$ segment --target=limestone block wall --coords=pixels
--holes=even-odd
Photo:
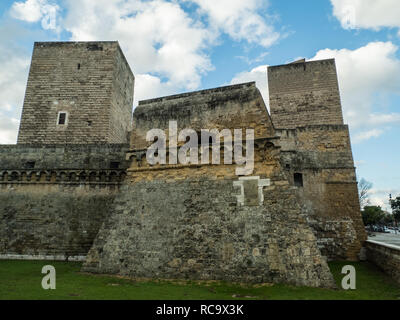
[[[125,154],[128,149],[128,145],[102,145],[0,145],[0,256],[10,257],[21,256],[38,258],[48,256],[73,259],[77,257],[86,255],[100,226],[108,212],[119,186],[124,179],[127,165]]]
[[[134,77],[117,42],[35,42],[26,91],[18,138],[18,144],[68,144],[109,143],[126,143],[130,125],[133,95]],[[67,112],[66,124],[62,125],[57,124],[59,112]]]
[[[140,149],[150,145],[145,140],[147,131],[156,128],[168,131],[169,121],[176,120],[178,126],[178,130],[189,128],[200,132],[201,129],[216,129],[220,130],[225,129],[243,129],[244,135],[246,129],[254,129],[256,137],[262,138],[275,136],[271,120],[262,97],[254,82],[217,88],[148,100],[140,101],[138,106],[135,110],[133,116],[133,129],[131,137],[131,145],[133,149]]]
[[[318,287],[333,287],[334,283],[325,259],[321,256],[314,233],[307,222],[305,213],[301,209],[296,189],[290,185],[279,163],[279,148],[274,146],[267,138],[263,143],[256,141],[256,161],[253,176],[240,178],[235,175],[235,165],[148,165],[144,158],[140,165],[133,160],[124,184],[115,200],[112,210],[99,231],[82,270],[101,273],[109,273],[148,278],[177,278],[255,282],[279,282]]]
[[[0,171],[5,170],[9,171],[14,169],[27,171],[28,169],[32,171],[69,169],[82,170],[89,170],[110,169],[112,162],[120,162],[119,169],[127,168],[128,164],[124,156],[129,149],[129,144],[89,144],[85,145],[79,144],[75,145],[71,144],[64,145],[56,144],[51,145],[49,144],[42,145],[42,144],[19,144],[15,145],[0,145]]]
[[[114,273],[136,277],[155,278],[176,278],[256,282],[284,282],[298,285],[317,286],[334,286],[327,264],[322,257],[316,244],[316,239],[297,206],[297,199],[288,186],[277,186],[264,192],[264,205],[259,207],[247,207],[238,205],[236,196],[238,192],[231,181],[188,180],[169,183],[162,181],[141,182],[134,185],[126,185],[122,188],[111,214],[102,227],[84,265],[83,270],[101,273]]]
[[[309,125],[332,124],[343,124],[343,119],[339,91],[335,62],[333,58],[328,60],[310,61],[307,62],[268,67],[268,77],[271,117],[276,128],[280,128],[291,129]]]
[[[112,87],[113,87],[111,99],[109,129],[109,143],[129,142],[129,134],[132,129],[132,113],[135,78],[125,57],[120,47],[118,46],[117,51],[114,57],[115,61],[114,62],[113,82]]]
[[[378,242],[370,240],[365,242],[366,250],[367,260],[373,263],[383,270],[387,274],[391,277],[398,283],[400,283],[400,247],[388,244]]]
[[[115,194],[118,189],[107,186],[72,185],[52,184],[0,184],[0,255],[56,256],[71,257],[85,256],[90,248],[97,233],[112,204]]]
[[[322,254],[332,260],[338,260],[345,259],[356,260],[366,238],[366,235],[361,217],[354,163],[351,148],[348,127],[344,125],[313,125],[294,129],[276,131],[280,138],[279,143],[282,148],[282,164],[288,174],[290,182],[294,185],[294,173],[302,173],[303,186],[298,188],[303,201],[303,205],[308,212],[309,222],[316,234]]]

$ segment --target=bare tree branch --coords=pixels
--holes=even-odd
[[[371,182],[369,182],[363,178],[362,178],[358,184],[359,197],[360,203],[361,208],[363,208],[370,203],[369,198],[369,193],[373,185]]]

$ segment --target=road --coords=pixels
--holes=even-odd
[[[371,237],[370,235],[368,238],[368,240],[372,240],[389,244],[400,246],[400,234],[382,233],[373,233]]]

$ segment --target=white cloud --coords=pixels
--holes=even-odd
[[[388,126],[400,124],[400,113],[394,112],[387,112],[386,97],[392,95],[400,95],[400,60],[396,58],[397,46],[390,42],[371,42],[365,46],[354,50],[343,49],[339,50],[333,49],[320,50],[311,60],[335,58],[336,62],[345,121],[352,130],[352,141],[357,144],[372,138],[376,138],[383,134]],[[255,81],[262,94],[267,105],[269,105],[269,99],[267,79],[267,65],[261,65],[249,71],[239,73],[232,79],[231,84]]]
[[[345,122],[350,124],[351,129],[366,131],[359,134],[355,141],[361,141],[368,137],[376,137],[378,132],[383,129],[383,126],[400,123],[400,113],[386,111],[387,107],[387,103],[386,98],[395,95],[400,95],[400,60],[396,58],[395,54],[399,48],[391,42],[371,42],[365,46],[354,50],[343,49],[339,50],[327,49],[321,50],[310,60],[315,60],[331,58],[335,58],[337,67],[340,88]]]
[[[393,199],[394,198],[400,195],[400,189],[396,188],[386,189],[380,189],[372,188],[369,193],[369,197],[370,203],[369,205],[373,205],[380,206],[385,210],[391,212],[391,208],[389,202],[389,195],[391,194]]]
[[[19,120],[15,118],[9,117],[8,117],[0,112],[0,144],[15,144],[17,139],[17,135],[19,124]]]
[[[364,131],[357,133],[353,138],[353,142],[356,143],[360,143],[360,142],[368,140],[372,138],[376,138],[383,134],[384,131],[379,129],[371,129],[373,130]]]
[[[271,25],[272,18],[266,15],[267,0],[222,0],[218,1],[200,0],[179,0],[175,1],[161,0],[146,1],[142,0],[118,0],[114,1],[104,0],[64,0],[65,16],[62,21],[62,28],[70,33],[72,41],[118,40],[136,76],[136,86],[135,101],[159,95],[168,94],[184,90],[194,90],[200,87],[202,75],[213,69],[207,50],[217,44],[221,33],[225,33],[237,41],[245,41],[266,47],[276,42],[280,35]],[[15,2],[9,12],[14,18],[30,22],[44,21],[51,8],[60,11],[59,6],[52,0],[27,0]],[[188,4],[198,6],[197,12],[186,10]],[[259,61],[258,57],[254,62]]]
[[[7,44],[0,46],[0,64],[2,67],[0,70],[0,144],[9,144],[16,143],[17,134],[20,115],[21,113],[27,79],[30,59],[17,49]]]
[[[250,43],[255,43],[267,47],[279,40],[280,34],[274,30],[273,26],[266,21],[273,19],[259,11],[268,7],[268,2],[264,0],[217,0],[185,0],[196,3],[199,7],[199,13],[207,16],[212,27],[217,30],[221,30],[226,33],[235,40],[244,40]]]
[[[56,22],[56,16],[60,8],[57,4],[52,4],[45,0],[27,0],[24,2],[14,2],[11,8],[10,13],[12,17],[21,20],[29,22],[36,22],[41,21],[42,27],[45,29],[57,29]]]
[[[12,111],[16,107],[22,107],[24,95],[28,72],[29,62],[30,62],[29,58],[25,56],[21,53],[14,49],[5,48],[1,45],[0,50],[0,64],[3,68],[0,68],[0,111]]]
[[[373,29],[377,30],[382,27],[400,27],[400,8],[398,0],[331,0],[333,7],[333,14],[340,22],[343,28],[347,29],[364,28]]]
[[[175,94],[178,88],[169,85],[161,82],[160,78],[147,74],[139,74],[135,76],[135,89],[134,100],[135,98],[134,105],[136,106],[139,100],[143,100],[155,98],[172,94]]]
[[[72,33],[71,40],[118,40],[135,74],[152,74],[163,79],[167,86],[174,86],[183,87],[190,90],[195,89],[200,85],[202,74],[212,69],[211,61],[204,51],[213,37],[205,27],[191,19],[178,4],[160,0],[146,2],[137,0],[112,2],[107,0],[94,1],[88,0],[67,0],[68,10],[64,23],[66,29]]]
[[[17,19],[22,20],[29,22],[35,22],[39,21],[42,17],[42,13],[43,1],[37,0],[28,0],[25,2],[17,2],[13,3],[10,13],[11,13],[11,16]]]
[[[265,104],[269,110],[269,95],[267,79],[267,71],[268,65],[261,65],[255,68],[250,71],[245,71],[238,74],[231,80],[231,84],[235,84],[248,82],[255,81],[257,87],[260,91],[263,97]]]

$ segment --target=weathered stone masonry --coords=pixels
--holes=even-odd
[[[326,263],[317,246],[316,239],[298,203],[297,189],[290,185],[279,161],[280,148],[273,146],[276,140],[272,124],[260,94],[254,83],[239,85],[152,100],[140,104],[134,114],[133,146],[139,146],[139,150],[133,149],[128,153],[133,157],[124,186],[116,197],[114,209],[102,227],[83,267],[84,271],[114,273],[138,277],[179,278],[257,282],[286,282],[298,285],[333,287],[333,280]],[[149,166],[141,151],[150,143],[145,141],[144,134],[153,121],[159,129],[167,129],[171,115],[177,120],[179,129],[193,124],[193,129],[229,128],[254,128],[257,135],[254,177],[271,182],[261,185],[263,197],[259,196],[259,179],[248,180],[244,192],[244,204],[238,200],[241,190],[235,186],[239,180],[235,173],[235,165],[164,165]],[[255,198],[255,202],[247,200]]]
[[[128,134],[131,124],[134,78],[129,66],[117,42],[37,42],[34,46],[17,145],[0,146],[0,255],[13,254],[40,256],[53,255],[69,257],[86,255],[99,229],[126,174],[127,163],[125,155],[129,149]],[[59,124],[59,112],[67,113],[64,124]]]
[[[331,259],[347,259],[356,260],[366,236],[360,213],[356,178],[348,127],[343,120],[335,63],[333,59],[318,61],[302,62],[268,68],[268,78],[270,97],[271,116],[277,133],[280,137],[279,143],[281,147],[283,165],[293,184],[295,174],[301,174],[303,186],[299,188],[303,205],[308,212],[308,221],[315,231],[322,254]]]
[[[269,68],[271,118],[259,91],[253,82],[142,101],[133,113],[133,126],[130,125],[134,78],[117,42],[35,43],[17,146],[0,146],[0,254],[55,255],[64,257],[87,256],[83,271],[116,273],[135,277],[209,279],[254,282],[285,282],[297,285],[332,287],[334,283],[325,259],[356,259],[365,237],[360,214],[348,128],[343,122],[334,60],[317,61]],[[235,173],[236,165],[224,164],[225,148],[221,146],[221,164],[151,165],[146,161],[146,131],[156,128],[167,130],[170,120],[178,121],[178,129],[255,129],[255,161],[253,175],[239,178]],[[167,160],[175,150],[167,149]]]
[[[0,168],[9,168],[5,170],[0,170],[0,254],[13,254],[38,256],[51,255],[70,257],[86,255],[109,209],[121,183],[124,179],[127,162],[123,160],[128,149],[128,145],[46,145],[46,147],[34,145],[3,145],[0,149]]]
[[[18,138],[18,144],[65,144],[116,143],[127,143],[127,133],[130,129],[133,98],[134,76],[117,42],[35,42]],[[59,112],[67,112],[67,125],[57,125],[57,116]]]

